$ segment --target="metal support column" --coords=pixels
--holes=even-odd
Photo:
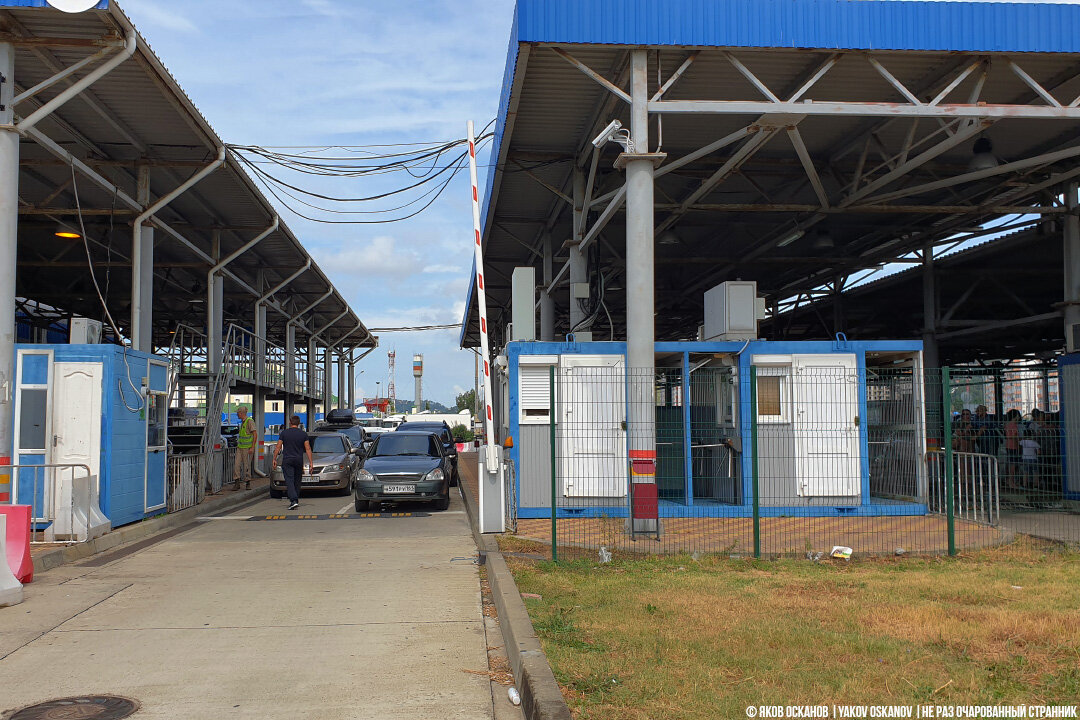
[[[351,348],[349,351],[348,376],[348,405],[349,409],[355,409],[357,405],[356,392],[356,367],[355,348]]]
[[[255,349],[256,353],[255,384],[262,386],[267,384],[266,340],[267,330],[267,307],[261,302],[257,302],[255,308],[254,319]],[[266,291],[265,271],[258,271],[257,286],[261,293]]]
[[[291,400],[290,395],[295,392],[297,379],[296,374],[295,329],[292,324],[287,324],[285,331],[285,370],[286,398],[289,403]],[[286,423],[288,419],[288,412],[287,410]]]
[[[132,278],[133,294],[138,292],[137,305],[140,311],[133,314],[130,332],[134,349],[148,353],[152,352],[154,240],[154,228],[150,223],[140,226],[138,235],[132,240],[140,246],[133,249]],[[149,166],[141,163],[138,167],[136,200],[144,209],[151,205]]]
[[[540,291],[540,341],[549,342],[554,341],[555,311],[554,300],[547,289],[553,278],[553,255],[552,238],[550,232],[545,232],[542,239],[543,251],[543,286]]]
[[[348,371],[347,358],[344,352],[338,351],[338,375],[337,380],[338,396],[337,407],[348,407],[347,396],[347,373]]]
[[[655,370],[654,195],[654,164],[657,157],[649,155],[648,94],[648,52],[642,48],[631,52],[631,135],[634,152],[624,155],[626,172],[626,275],[628,406],[628,431],[630,459],[632,464],[631,480],[633,485],[655,484],[656,448],[655,386],[653,379]],[[631,529],[633,533],[660,532],[658,519],[635,517]]]
[[[570,241],[569,256],[569,328],[570,332],[580,331],[587,332],[590,326],[581,324],[587,318],[575,291],[579,286],[588,284],[589,280],[586,257],[580,248],[581,234],[576,229]],[[585,173],[579,168],[575,168],[573,176],[573,191],[574,195],[573,216],[573,225],[574,229],[582,227],[581,218],[584,204],[585,186]]]
[[[1072,181],[1064,189],[1064,198],[1067,211],[1064,221],[1064,274],[1065,278],[1064,299],[1064,325],[1067,351],[1071,353],[1080,350],[1077,334],[1080,334],[1080,219],[1078,207],[1078,184]]]
[[[222,274],[218,273],[209,278],[207,293],[207,334],[208,342],[207,355],[210,375],[215,375],[221,372],[222,366],[223,332],[223,300],[224,278]],[[220,260],[221,246],[220,231],[214,230],[212,237],[212,256],[216,262]]]
[[[0,465],[10,465],[13,451],[13,435],[15,372],[15,303],[18,214],[19,135],[13,128],[14,67],[15,47],[9,43],[0,42],[0,133]],[[4,487],[10,476],[0,476],[0,502],[7,502],[11,487]]]
[[[306,357],[307,361],[306,370],[306,389],[305,396],[308,398],[315,397],[316,393],[316,384],[315,386],[317,358],[315,341],[309,338],[307,345]],[[311,402],[307,399],[307,407],[310,412],[311,406]]]
[[[923,283],[922,287],[923,295],[923,320],[924,366],[928,368],[940,368],[940,361],[936,336],[937,328],[937,303],[936,280],[932,245],[926,245],[923,251]]]
[[[327,346],[324,349],[323,360],[324,378],[322,399],[323,403],[323,413],[328,412],[331,407],[332,402],[333,378],[333,353],[331,347]]]

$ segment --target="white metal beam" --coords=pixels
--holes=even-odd
[[[650,113],[673,114],[765,114],[784,113],[820,116],[872,117],[989,118],[1080,120],[1080,107],[1056,107],[1025,105],[963,104],[916,105],[903,103],[873,102],[784,102],[778,103],[763,101],[661,100],[648,103]]]

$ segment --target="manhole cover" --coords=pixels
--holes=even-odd
[[[140,708],[139,704],[134,700],[113,696],[85,696],[53,700],[24,708],[12,714],[8,720],[117,720],[131,716]]]

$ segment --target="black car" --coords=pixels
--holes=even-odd
[[[457,446],[450,426],[444,421],[439,422],[427,421],[408,421],[399,425],[395,432],[426,432],[438,435],[444,447],[444,451],[451,458],[452,468],[451,486],[457,486],[459,478]]]
[[[353,447],[359,448],[364,447],[368,439],[367,433],[362,426],[351,424],[343,424],[324,422],[320,422],[315,426],[315,431],[322,432],[335,432],[348,437]]]
[[[453,471],[452,464],[438,435],[432,433],[396,431],[379,435],[368,450],[353,486],[355,510],[362,513],[379,507],[383,502],[432,502],[436,510],[446,510],[450,501],[450,478]]]

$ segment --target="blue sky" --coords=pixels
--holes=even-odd
[[[341,0],[117,0],[220,136],[228,143],[255,145],[361,145],[439,141],[464,137],[467,119],[481,127],[496,114],[512,18],[513,0],[459,0],[455,2]],[[457,323],[462,317],[472,258],[468,173],[462,173],[428,212],[414,219],[387,225],[322,225],[286,214],[282,216],[369,327]],[[398,397],[412,399],[411,357],[416,351],[425,354],[425,397],[452,405],[456,394],[473,386],[473,354],[456,348],[458,331],[383,334],[381,346],[359,366],[358,395],[374,396],[378,380],[386,393],[388,349],[398,353]],[[390,186],[367,180],[340,180],[320,188],[340,195],[371,194]],[[405,183],[395,176],[389,184]]]

